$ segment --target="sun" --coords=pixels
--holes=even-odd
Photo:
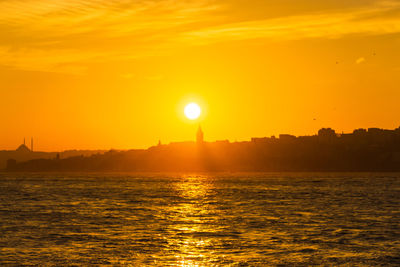
[[[184,113],[187,118],[191,120],[193,120],[197,119],[200,115],[201,113],[201,109],[199,105],[195,103],[190,103],[185,106]]]

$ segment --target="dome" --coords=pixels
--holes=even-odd
[[[16,150],[18,152],[30,152],[31,150],[24,144],[20,145]]]

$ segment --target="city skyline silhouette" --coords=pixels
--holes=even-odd
[[[351,133],[337,133],[331,128],[321,128],[316,135],[308,136],[296,136],[288,134],[281,134],[277,136],[253,138],[249,141],[232,142],[228,140],[206,141],[200,124],[193,141],[173,142],[163,145],[160,140],[157,145],[144,149],[137,149],[98,151],[82,151],[78,150],[59,152],[32,152],[23,144],[15,151],[0,151],[0,166],[9,171],[141,171],[248,171],[400,171],[400,127],[390,130],[376,128],[356,129]]]

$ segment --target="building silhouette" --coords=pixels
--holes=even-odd
[[[26,146],[25,137],[24,140],[23,144],[20,145],[16,150],[16,152],[26,153],[27,152],[31,152],[31,150]]]
[[[200,125],[199,124],[198,130],[196,136],[196,141],[199,145],[200,144],[204,142],[204,135]]]

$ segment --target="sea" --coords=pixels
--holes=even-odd
[[[400,173],[220,173],[180,174],[164,173],[146,174],[124,173],[0,173],[0,266],[7,266],[349,266],[400,266]]]

